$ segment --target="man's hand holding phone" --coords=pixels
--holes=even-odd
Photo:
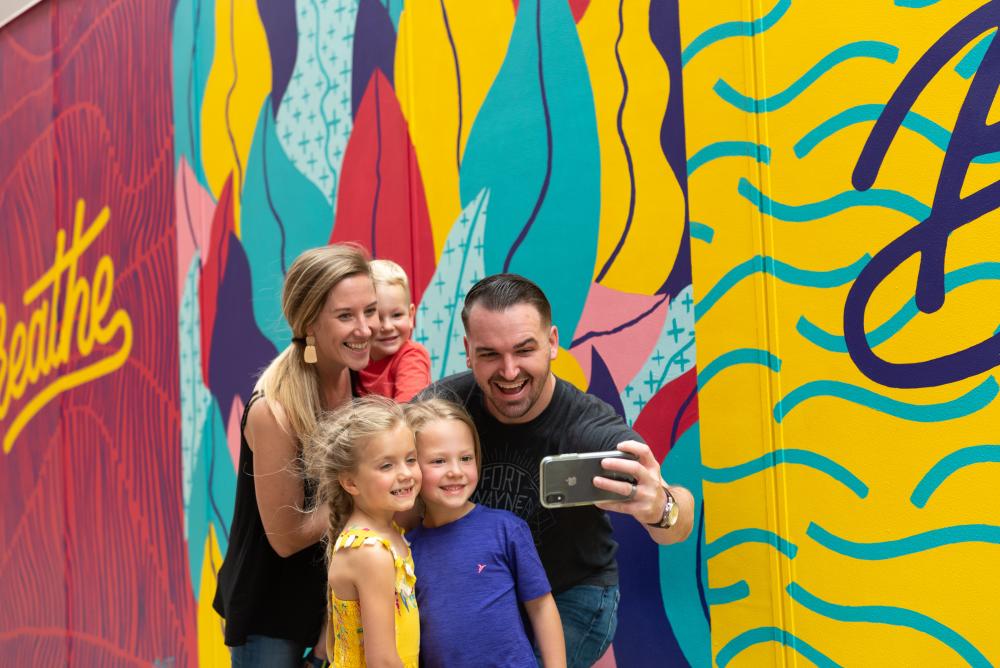
[[[635,484],[631,484],[605,476],[596,476],[593,481],[594,487],[626,497],[621,501],[603,501],[596,504],[600,509],[629,514],[645,525],[658,523],[661,519],[667,500],[666,493],[660,473],[660,466],[647,445],[634,441],[625,441],[617,445],[618,450],[632,455],[635,459],[617,459],[605,458],[602,462],[603,469],[615,475],[628,475],[635,479]]]

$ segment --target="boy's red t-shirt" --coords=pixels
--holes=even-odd
[[[376,361],[371,361],[367,367],[359,372],[359,382],[362,394],[375,394],[392,398],[400,402],[407,402],[430,384],[431,378],[429,352],[420,344],[408,339],[396,353]]]

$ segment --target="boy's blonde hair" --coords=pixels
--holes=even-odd
[[[417,400],[404,406],[406,421],[416,438],[429,423],[439,420],[454,420],[464,423],[471,433],[476,461],[477,471],[481,471],[482,460],[480,440],[474,422],[465,408],[453,402],[437,397]]]
[[[394,261],[386,259],[379,259],[370,261],[370,266],[373,280],[376,286],[385,286],[398,285],[405,291],[407,303],[411,300],[411,295],[408,277],[404,269]]]
[[[353,498],[341,485],[340,474],[356,471],[364,448],[372,438],[395,429],[400,426],[408,426],[402,406],[391,399],[375,395],[354,399],[336,410],[326,414],[319,420],[309,440],[309,447],[305,448],[305,465],[307,477],[316,481],[316,505],[326,504],[329,508],[329,523],[326,536],[328,559],[332,551],[332,547],[354,508]]]

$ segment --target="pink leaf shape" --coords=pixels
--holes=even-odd
[[[605,362],[617,388],[620,392],[640,370],[656,344],[668,312],[667,296],[626,293],[594,283],[591,288],[572,342],[563,342],[580,365],[588,380],[591,375],[592,348],[596,348],[601,357]]]
[[[182,298],[184,284],[191,260],[196,252],[200,253],[202,266],[206,263],[211,229],[210,225],[215,209],[215,204],[211,196],[198,181],[185,159],[181,157],[178,165],[175,183],[175,198],[177,241],[177,271],[178,299]]]
[[[232,460],[234,472],[237,469],[239,460],[241,441],[241,425],[243,412],[245,406],[240,396],[236,395],[232,402],[227,428],[227,444]]]

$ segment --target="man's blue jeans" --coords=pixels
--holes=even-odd
[[[579,585],[553,596],[560,614],[567,651],[567,668],[590,668],[607,650],[614,636],[617,626],[617,614],[620,595],[618,585],[605,587],[586,585]]]
[[[259,635],[251,635],[246,637],[246,644],[239,646],[230,647],[232,668],[301,668],[303,656],[306,648],[299,643],[289,640]]]

